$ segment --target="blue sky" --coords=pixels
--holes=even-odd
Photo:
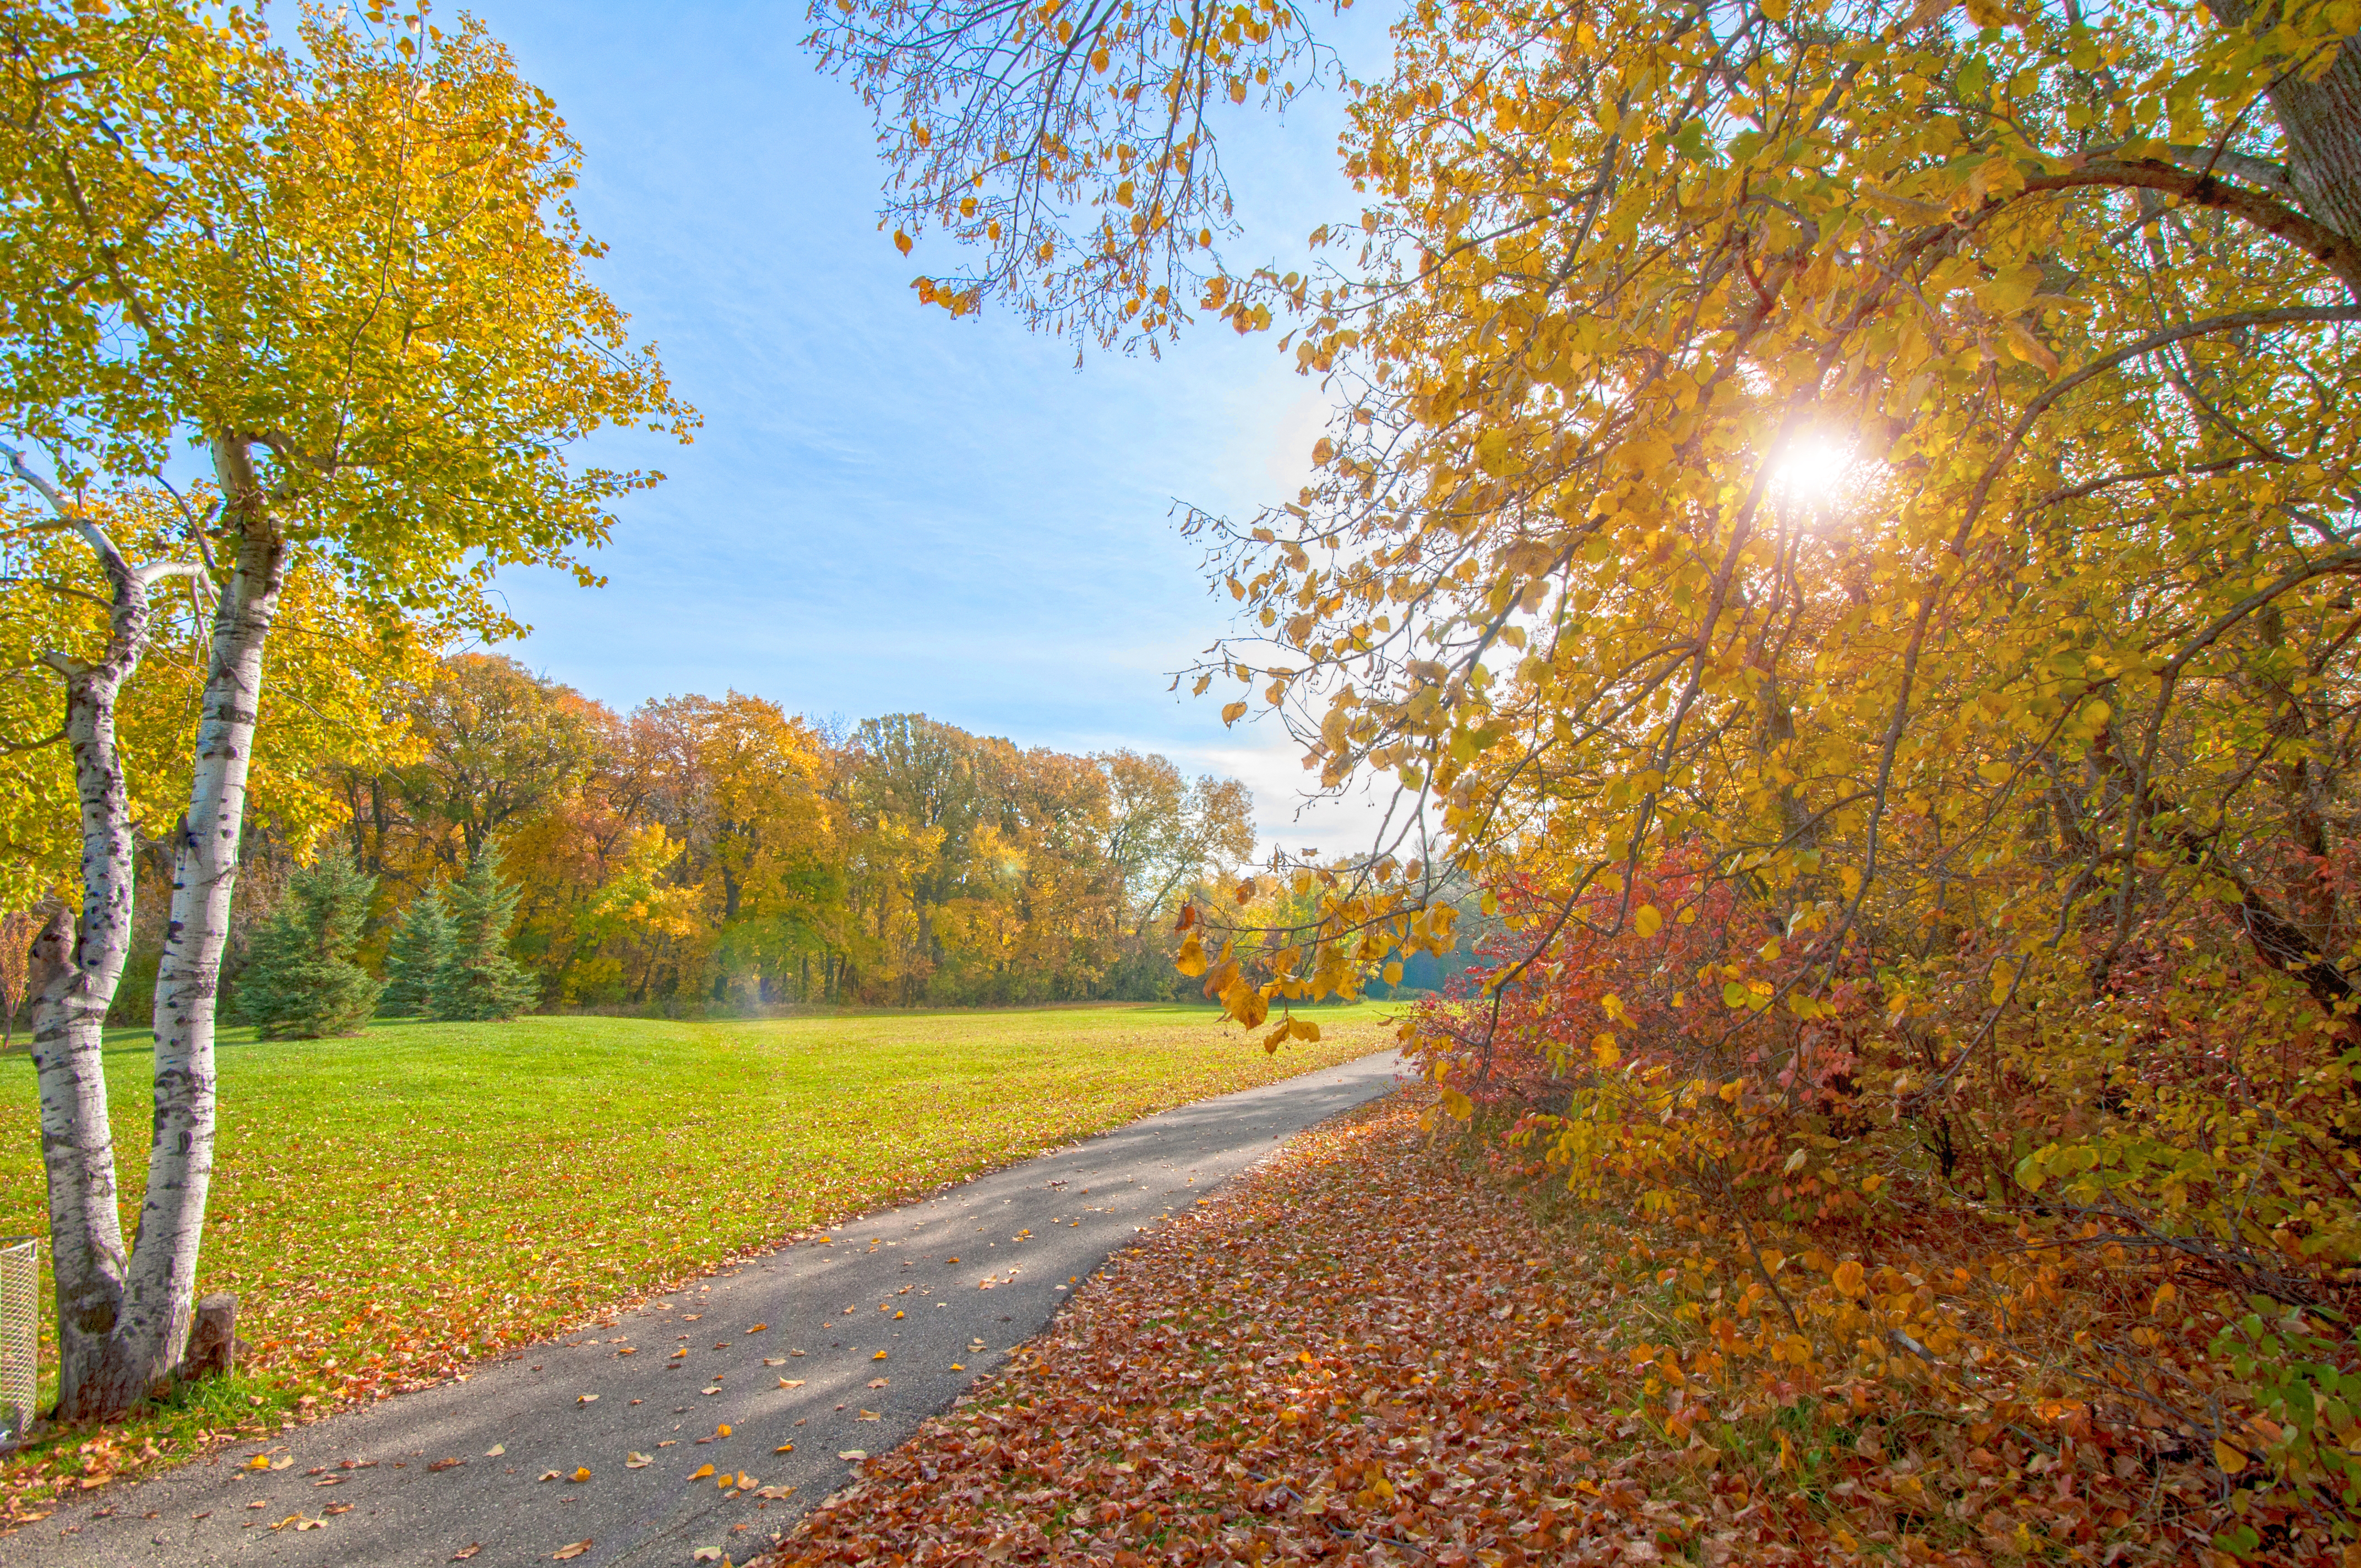
[[[1333,806],[1298,823],[1290,796],[1303,776],[1275,728],[1222,729],[1216,703],[1166,691],[1170,675],[1229,624],[1170,515],[1177,499],[1242,516],[1301,484],[1325,402],[1264,337],[1197,330],[1159,361],[1092,355],[1078,372],[1071,343],[1029,335],[1002,312],[960,321],[918,304],[906,285],[916,270],[875,227],[880,167],[867,117],[848,86],[817,74],[800,48],[800,6],[592,5],[491,0],[479,12],[533,81],[554,94],[586,150],[582,213],[611,251],[596,270],[706,421],[693,446],[606,441],[597,455],[661,466],[668,483],[621,506],[616,542],[595,560],[609,586],[588,591],[554,574],[509,573],[502,587],[533,635],[510,652],[621,707],[672,692],[746,690],[824,718],[919,709],[974,730],[1081,751],[1129,746],[1247,780],[1267,832],[1290,847],[1347,848],[1363,814]],[[1334,156],[1341,99],[1332,94],[1292,110],[1283,126],[1238,111],[1225,149],[1247,231],[1231,262],[1295,252],[1312,227],[1360,211]],[[1365,74],[1383,67],[1383,19],[1367,11],[1322,28]]]

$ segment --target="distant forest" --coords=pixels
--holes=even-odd
[[[1251,796],[1235,780],[1186,777],[1169,759],[1123,750],[1084,757],[982,737],[919,714],[889,715],[839,730],[741,694],[664,697],[623,714],[503,656],[467,652],[434,662],[428,678],[394,688],[412,741],[398,766],[329,769],[346,821],[318,851],[346,854],[378,883],[363,962],[377,963],[395,916],[425,888],[455,880],[483,853],[523,890],[511,947],[543,981],[543,1006],[695,1013],[797,1003],[950,1005],[1172,996],[1191,983],[1173,970],[1171,922],[1180,899],[1210,894],[1255,853]],[[237,917],[242,941],[269,913],[298,857],[286,839],[265,829],[249,839]],[[159,886],[142,889],[138,938],[114,1018],[146,1022],[164,902]]]

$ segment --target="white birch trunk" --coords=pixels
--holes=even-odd
[[[214,465],[229,514],[237,523],[238,549],[216,608],[200,717],[190,806],[176,827],[173,884],[154,1000],[154,1134],[147,1186],[116,1330],[116,1352],[126,1377],[143,1389],[176,1371],[184,1354],[196,1299],[196,1273],[213,1165],[215,1127],[214,1029],[218,985],[239,858],[247,786],[262,682],[265,646],[283,584],[287,541],[260,492],[243,442],[224,436],[214,443]]]
[[[147,577],[130,567],[102,531],[60,508],[99,559],[112,587],[107,649],[96,664],[52,654],[47,662],[68,681],[67,721],[79,800],[83,896],[79,911],[60,906],[49,912],[34,944],[28,975],[44,1161],[48,1181],[60,1365],[60,1409],[71,1419],[107,1404],[115,1379],[109,1365],[126,1272],[102,1057],[104,1023],[130,946],[136,862],[126,790],[115,735],[115,699],[146,648],[149,627]]]

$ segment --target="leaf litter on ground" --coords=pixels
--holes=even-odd
[[[1839,1420],[1824,1391],[1802,1387],[1751,1417],[1668,1438],[1663,1421],[1667,1305],[1646,1262],[1576,1254],[1537,1223],[1524,1195],[1421,1134],[1421,1096],[1401,1093],[1303,1134],[1272,1160],[1120,1253],[1005,1370],[895,1452],[860,1463],[856,1478],[807,1518],[761,1568],[865,1563],[1265,1563],[1318,1559],[1512,1568],[1526,1563],[1770,1564],[1855,1561],[1948,1563],[2098,1559],[2070,1502],[2061,1506],[2037,1456],[1980,1495],[1992,1515],[1934,1508],[1927,1454],[1884,1453],[1869,1420],[1808,1480],[1798,1466],[1807,1432]],[[2176,1561],[2159,1539],[2114,1555],[2121,1562]],[[2004,1523],[2022,1548],[1993,1556],[1995,1519]]]

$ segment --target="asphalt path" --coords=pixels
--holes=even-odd
[[[1289,1135],[1386,1091],[1398,1065],[1390,1052],[1159,1114],[777,1251],[567,1336],[476,1367],[468,1377],[341,1414],[104,1491],[0,1540],[0,1564],[92,1568],[219,1563],[410,1568],[461,1561],[480,1568],[567,1561],[582,1568],[684,1568],[724,1556],[741,1564],[849,1478],[861,1455],[893,1449],[1048,1323],[1076,1285],[1147,1227],[1264,1157]]]

